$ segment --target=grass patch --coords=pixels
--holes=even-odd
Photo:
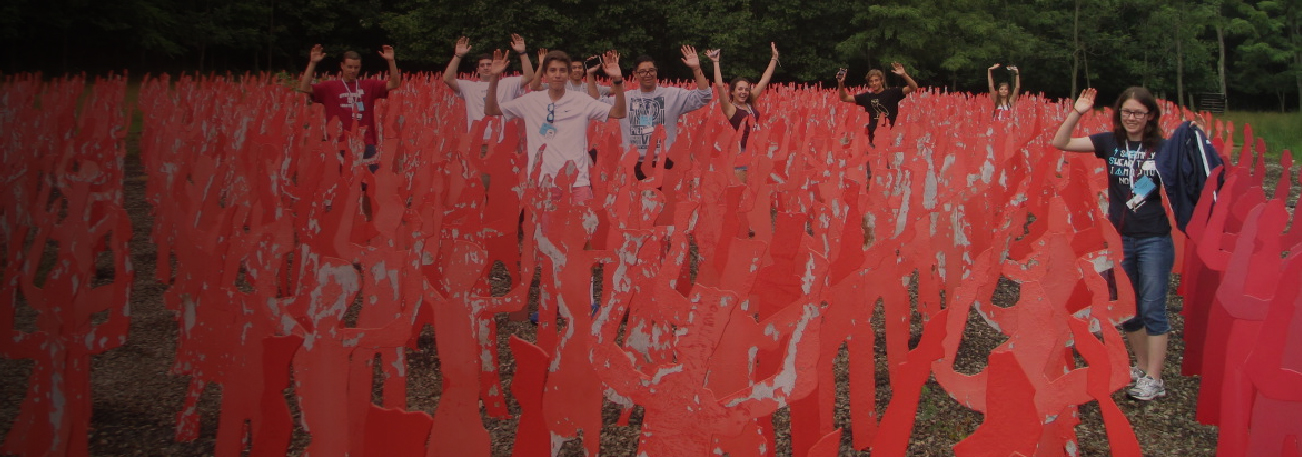
[[[127,157],[134,157],[140,154],[139,142],[143,131],[143,114],[138,108],[138,100],[142,82],[140,79],[128,79],[127,86],[124,96],[123,105],[127,118],[128,127],[127,138],[125,145]]]
[[[1234,138],[1235,144],[1241,144],[1244,140],[1243,130],[1245,125],[1251,125],[1255,137],[1265,139],[1268,157],[1275,159],[1280,158],[1283,150],[1290,150],[1295,155],[1302,151],[1302,117],[1302,112],[1266,112],[1230,111],[1216,117],[1223,120],[1233,121],[1235,125],[1235,131]]]

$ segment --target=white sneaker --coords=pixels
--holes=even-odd
[[[1140,378],[1145,376],[1146,374],[1144,371],[1136,366],[1130,366],[1130,381],[1132,385]]]
[[[1134,399],[1146,401],[1165,396],[1164,380],[1160,379],[1156,379],[1146,376],[1144,376],[1137,379],[1135,385],[1127,390],[1128,395]]]

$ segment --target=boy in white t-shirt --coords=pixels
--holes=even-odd
[[[486,53],[479,55],[477,67],[478,81],[460,79],[456,79],[457,73],[462,57],[472,49],[469,39],[463,36],[456,42],[453,56],[443,74],[443,81],[458,97],[464,99],[467,116],[467,132],[472,127],[474,122],[482,119],[485,114],[485,102],[489,88],[488,73],[493,61],[493,56]],[[496,95],[499,102],[510,101],[525,94],[525,86],[523,82],[532,79],[534,71],[528,55],[525,42],[519,34],[512,34],[511,49],[519,55],[523,71],[523,76],[501,79],[496,89]],[[485,139],[489,139],[489,132],[485,132]]]
[[[487,78],[490,86],[485,104],[485,114],[490,115],[502,115],[508,120],[519,118],[523,120],[526,137],[530,177],[538,154],[542,154],[540,180],[550,177],[555,178],[569,161],[579,170],[571,189],[571,201],[578,205],[594,198],[589,170],[591,164],[587,149],[587,127],[591,120],[604,121],[623,118],[627,113],[622,87],[623,80],[618,61],[620,55],[615,51],[607,51],[602,59],[602,67],[611,77],[617,98],[609,104],[598,101],[586,94],[566,90],[566,83],[569,78],[571,60],[565,52],[552,51],[547,54],[540,66],[548,85],[547,91],[532,92],[516,99],[499,104],[495,95],[500,75],[507,66],[508,56],[496,50]],[[553,186],[551,193],[553,199],[558,199],[563,193]],[[545,232],[549,224],[545,214],[541,223]],[[598,311],[598,302],[592,302],[593,315]],[[529,317],[536,323],[539,317],[535,313]]]
[[[549,84],[546,91],[532,92],[510,101],[500,102],[495,95],[500,75],[507,67],[507,55],[496,51],[487,76],[489,87],[484,109],[487,115],[502,115],[508,120],[519,118],[523,119],[526,135],[530,174],[538,153],[542,154],[540,179],[546,176],[555,177],[567,162],[573,162],[579,171],[572,189],[576,202],[592,198],[589,173],[590,161],[587,152],[587,127],[590,120],[604,121],[623,118],[627,111],[622,90],[615,90],[615,100],[609,104],[598,101],[585,94],[566,90],[571,61],[566,52],[550,51],[542,62],[543,78]],[[618,62],[619,54],[609,50],[602,58],[603,69],[611,76],[613,85],[617,88],[622,86],[623,80]]]

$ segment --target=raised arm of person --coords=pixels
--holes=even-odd
[[[541,80],[543,71],[537,71],[533,73],[533,77],[528,82],[529,91],[542,91],[542,84]],[[545,61],[545,57],[549,50],[541,47],[538,52],[538,58],[540,65]],[[546,70],[540,68],[540,70]]]
[[[779,62],[779,53],[774,42],[771,42],[771,58],[767,67],[760,79],[751,89],[750,103],[755,103],[766,88]]]
[[[988,69],[987,73],[988,89],[990,97],[994,100],[998,102],[997,90],[996,85],[994,80],[993,71],[1000,68],[1001,64],[996,63]]]
[[[907,87],[901,89],[901,92],[905,95],[918,90],[918,85],[908,74],[903,65],[897,62],[892,62],[892,72],[897,75],[905,79]]]
[[[585,70],[586,74],[586,87],[589,95],[594,99],[598,100],[601,98],[600,91],[596,81],[596,72],[602,69],[604,62],[603,60],[603,65],[595,65]],[[614,90],[612,87],[612,93]]]
[[[1008,70],[1012,72],[1014,77],[1014,83],[1011,90],[1010,95],[1010,100],[1016,100],[1020,91],[1020,73],[1019,69],[1015,66],[1008,66]]]
[[[459,92],[459,87],[456,77],[462,57],[471,50],[471,45],[468,37],[462,36],[456,42],[454,46],[454,54],[443,74],[443,82],[454,92]]]
[[[522,71],[522,81],[527,82],[532,80],[534,76],[534,70],[527,52],[527,48],[524,39],[518,34],[512,34],[512,40],[511,44],[512,50],[518,54],[521,61]]]
[[[838,85],[838,93],[839,99],[843,102],[848,102],[852,103],[855,102],[854,96],[850,95],[845,85],[845,80],[847,73],[847,68],[840,68],[836,74],[836,78]]]
[[[485,115],[502,115],[497,98],[497,89],[501,74],[505,71],[509,64],[509,52],[504,52],[500,50],[494,50],[492,64],[489,71],[489,86],[486,94],[484,111]]]
[[[388,62],[389,70],[389,79],[386,84],[386,89],[391,91],[402,87],[402,75],[397,67],[393,48],[387,44],[382,46],[382,50],[379,52],[380,56]]]
[[[1091,87],[1082,91],[1079,97],[1075,102],[1072,110],[1068,114],[1063,123],[1056,132],[1051,144],[1058,149],[1071,152],[1095,152],[1093,142],[1087,137],[1070,137],[1082,115],[1093,109],[1097,91]]]
[[[720,60],[721,50],[716,49],[706,51],[706,56],[712,61],[714,74],[714,84],[720,104],[720,108],[726,119],[731,117],[736,113],[736,107],[732,104],[728,86],[724,83],[721,70]]]
[[[297,91],[310,94],[312,93],[312,82],[314,78],[315,70],[315,65],[321,61],[325,56],[322,46],[317,44],[310,50],[309,61],[305,70],[296,89]]]
[[[684,45],[680,48],[683,55],[682,62],[692,69],[693,75],[697,85],[697,90],[708,90],[710,85],[708,80],[703,73],[703,70],[700,68],[699,55],[696,49],[690,45]]]
[[[619,52],[612,50],[608,50],[602,57],[602,67],[605,72],[611,79],[611,91],[614,96],[614,102],[611,109],[608,114],[608,117],[614,119],[621,119],[627,116],[627,107],[623,85],[624,79],[619,64]]]

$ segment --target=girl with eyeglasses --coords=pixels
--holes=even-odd
[[[1052,145],[1063,151],[1090,152],[1107,162],[1108,186],[1108,218],[1121,235],[1123,252],[1122,267],[1131,281],[1136,299],[1136,316],[1121,325],[1137,364],[1129,369],[1133,384],[1127,391],[1132,398],[1148,401],[1166,394],[1161,372],[1165,361],[1170,327],[1167,319],[1166,298],[1175,255],[1170,226],[1160,192],[1155,156],[1164,139],[1158,124],[1161,112],[1155,97],[1145,88],[1133,87],[1122,92],[1112,110],[1113,130],[1082,137],[1070,137],[1082,115],[1094,108],[1096,89],[1087,89],[1082,92],[1053,138]]]

